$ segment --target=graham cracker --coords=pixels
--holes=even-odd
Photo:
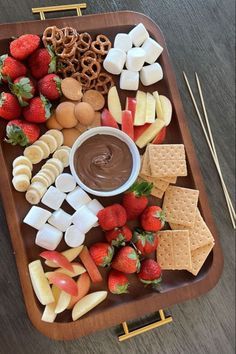
[[[214,245],[214,242],[212,242],[204,246],[198,248],[192,251],[191,252],[192,266],[188,271],[192,273],[192,274],[196,276],[199,272],[206,260],[212,249]]]
[[[166,191],[165,194],[162,208],[165,212],[166,217],[166,221],[170,223],[178,224],[190,227],[190,228],[194,226],[197,205],[198,201],[199,191],[191,189],[173,186],[169,186]]]
[[[153,187],[150,194],[160,199],[162,199],[163,195],[164,195],[164,191],[154,186]],[[142,182],[143,181],[149,181],[146,179],[146,175],[144,179],[142,175],[142,178],[140,175],[138,178],[138,181]]]
[[[182,144],[150,144],[148,145],[149,159],[151,155],[152,156],[155,156],[155,159],[160,160],[185,160],[185,152],[184,145]]]
[[[186,270],[192,269],[192,265],[191,256],[190,246],[189,231],[187,230],[175,230],[177,231],[170,230],[166,230],[158,232],[158,236],[159,242],[157,250],[157,259],[162,269],[166,269],[179,270],[188,269]]]
[[[160,179],[167,182],[174,184],[176,183],[177,179],[177,177],[173,177],[168,176],[164,177],[159,177],[159,179]]]
[[[142,175],[140,172],[140,177],[144,180],[148,182],[153,183],[154,187],[155,187],[163,191],[164,191],[168,188],[169,184],[169,183],[158,178],[150,177],[152,176],[148,176]]]
[[[141,171],[140,170],[141,174],[142,174],[146,176],[151,176],[150,166],[149,163],[149,159],[148,150],[149,144],[146,148],[146,150],[143,156],[142,155]]]

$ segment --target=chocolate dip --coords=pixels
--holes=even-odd
[[[81,181],[88,187],[94,190],[103,191],[108,191],[116,189],[125,183],[130,176],[133,165],[132,155],[127,144],[115,136],[102,134],[98,134],[89,138],[83,143],[80,145],[75,153],[74,160],[74,164],[76,172]]]

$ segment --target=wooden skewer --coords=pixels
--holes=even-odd
[[[219,175],[222,186],[224,193],[230,216],[233,227],[236,228],[235,221],[235,212],[226,187],[221,171],[218,159],[215,154],[215,149],[213,149],[211,142],[209,138],[206,130],[199,110],[195,99],[190,86],[189,82],[185,73],[183,71],[183,75],[191,98],[198,117],[201,125],[212,156],[214,162],[216,166],[217,171]]]

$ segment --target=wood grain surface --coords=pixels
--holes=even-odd
[[[234,1],[184,1],[160,2],[150,1],[87,1],[88,9],[83,13],[90,13],[123,10],[133,10],[142,12],[150,16],[163,29],[176,73],[181,94],[207,189],[212,209],[223,245],[225,256],[225,270],[220,282],[213,291],[199,299],[188,302],[170,309],[174,318],[174,323],[163,328],[158,329],[121,344],[116,341],[117,328],[105,331],[71,342],[54,342],[41,335],[33,328],[26,315],[8,232],[3,211],[1,210],[1,239],[0,312],[1,316],[0,331],[0,353],[78,353],[117,353],[156,353],[161,351],[167,353],[234,353],[234,266],[234,237],[220,185],[212,160],[188,96],[182,77],[183,68],[193,81],[193,74],[196,70],[202,80],[210,120],[226,182],[232,195],[234,194],[234,7]],[[29,9],[34,6],[53,5],[54,1],[29,1],[19,2],[0,0],[0,22],[11,22],[35,19]],[[64,0],[56,3],[63,4]]]

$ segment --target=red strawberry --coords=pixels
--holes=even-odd
[[[56,71],[56,57],[54,53],[50,47],[46,48],[41,48],[36,50],[29,58],[28,62],[30,70],[33,76],[37,79],[39,79],[43,77],[49,73],[52,73]]]
[[[28,105],[28,101],[33,97],[34,97],[35,91],[35,87],[33,82],[30,78],[22,76],[16,79],[13,84],[10,84],[10,88],[12,93],[16,95],[21,106],[26,106]]]
[[[105,267],[110,265],[112,258],[114,254],[114,247],[109,244],[104,242],[105,243],[99,242],[101,243],[96,243],[94,244],[89,248],[89,252],[94,261],[97,266]]]
[[[119,204],[113,204],[113,205],[106,207],[98,212],[97,216],[100,225],[103,230],[111,230],[117,227],[121,227],[122,226],[126,223],[127,219],[127,215],[125,210],[123,206]]]
[[[18,77],[21,76],[25,75],[27,70],[24,64],[11,57],[6,54],[7,55],[4,55],[0,56],[0,81],[1,83],[1,79],[5,82],[10,80],[13,81]]]
[[[101,125],[103,126],[107,126],[119,129],[118,125],[116,121],[109,111],[106,109],[105,108],[102,112],[101,117]]]
[[[166,136],[166,127],[163,127],[159,133],[157,135],[152,142],[152,144],[160,144],[165,140]]]
[[[116,294],[120,294],[127,293],[128,291],[129,281],[126,275],[125,274],[114,269],[113,269],[109,272],[108,279],[108,288],[111,293]]]
[[[25,146],[33,143],[39,138],[40,134],[40,130],[38,126],[38,125],[20,120],[12,120],[7,124],[6,129],[6,134],[8,139],[5,139],[5,141],[13,145],[19,144],[21,146]]]
[[[162,229],[164,227],[165,223],[165,214],[163,210],[158,206],[150,206],[146,208],[141,216],[141,224],[144,230],[149,231],[158,231]]]
[[[161,282],[161,268],[157,262],[155,260],[151,259],[146,259],[141,262],[141,266],[140,271],[138,274],[138,277],[142,283],[149,285],[147,284],[157,284]]]
[[[40,43],[40,38],[38,35],[30,34],[24,34],[10,43],[10,52],[13,57],[19,60],[24,60],[38,48]]]
[[[21,113],[21,108],[17,99],[14,95],[10,93],[2,92],[0,95],[0,117],[1,117],[7,120],[18,119]]]
[[[40,80],[38,84],[39,92],[44,95],[47,99],[51,100],[55,100],[59,99],[62,94],[61,89],[61,80],[58,75],[54,74],[48,74]]]
[[[147,232],[137,229],[136,229],[134,233],[133,238],[132,240],[137,249],[139,250],[142,255],[147,255],[151,253],[156,250],[158,243],[158,238],[156,234],[156,233],[151,232]]]
[[[51,115],[50,108],[51,110],[51,103],[42,95],[39,96],[41,97],[36,97],[31,100],[28,106],[23,108],[23,115],[26,120],[30,122],[37,123],[44,123]]]
[[[124,226],[116,228],[105,233],[106,240],[112,245],[117,247],[122,246],[124,246],[126,242],[129,242],[132,238],[132,232],[128,226],[126,225],[124,225]]]
[[[129,190],[129,191],[124,194],[122,203],[125,209],[126,209],[128,220],[131,220],[137,218],[143,211],[147,206],[148,202],[147,195],[149,195],[151,191],[153,185],[147,182],[143,182],[139,183],[137,182],[133,184],[133,185]]]
[[[140,263],[139,258],[136,252],[133,248],[129,246],[125,246],[120,249],[112,262],[111,266],[112,268],[125,273],[133,273],[138,272],[140,267]]]

